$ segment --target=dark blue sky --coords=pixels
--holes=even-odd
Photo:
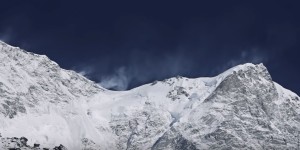
[[[87,77],[108,87],[114,87],[118,89],[127,89],[156,80],[160,80],[178,75],[189,77],[214,76],[234,65],[249,62],[257,63],[262,62],[266,65],[275,81],[299,94],[300,90],[300,61],[299,57],[300,41],[300,6],[298,1],[226,1],[222,0],[216,1],[196,1],[192,2],[180,1],[114,1],[106,2],[94,1],[30,0],[12,0],[1,2],[0,17],[0,39],[12,45],[40,54],[45,54],[64,68],[71,69],[84,73]]]

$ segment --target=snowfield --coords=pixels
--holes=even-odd
[[[0,41],[0,143],[0,149],[18,148],[23,149],[39,149],[37,148],[80,150],[117,150],[126,149],[145,150],[149,149],[154,150],[161,149],[165,150],[194,149],[298,149],[298,145],[300,126],[300,98],[294,93],[282,87],[273,81],[265,66],[261,64],[245,64],[234,67],[215,77],[208,77],[191,79],[183,77],[176,77],[144,85],[128,91],[111,91],[104,88],[73,71],[63,69],[57,64],[43,55],[34,54],[9,45]]]

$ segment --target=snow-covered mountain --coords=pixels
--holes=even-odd
[[[181,77],[172,78],[147,84],[128,91],[113,91],[107,90],[73,71],[63,69],[45,56],[30,53],[2,42],[0,44],[0,149],[18,148],[23,149],[49,149],[90,150],[149,149],[153,150],[160,149],[278,149],[299,149],[300,131],[300,99],[297,95],[274,82],[267,70],[262,64],[245,64],[234,67],[215,77],[196,78],[192,79]]]

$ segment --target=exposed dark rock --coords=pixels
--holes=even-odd
[[[40,146],[40,144],[36,144],[36,142],[33,147],[35,148],[39,148]]]
[[[62,145],[60,145],[55,147],[54,146],[53,150],[67,150],[67,148],[66,148]]]

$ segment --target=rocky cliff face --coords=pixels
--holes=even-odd
[[[190,79],[182,77],[172,78],[144,85],[128,91],[109,91],[73,71],[61,69],[56,63],[41,55],[33,54],[1,42],[0,49],[0,149],[43,149],[67,149],[76,150],[87,149],[91,150],[114,149],[229,149],[299,149],[300,113],[300,100],[297,95],[274,82],[264,65],[245,64],[234,67],[215,77]]]

